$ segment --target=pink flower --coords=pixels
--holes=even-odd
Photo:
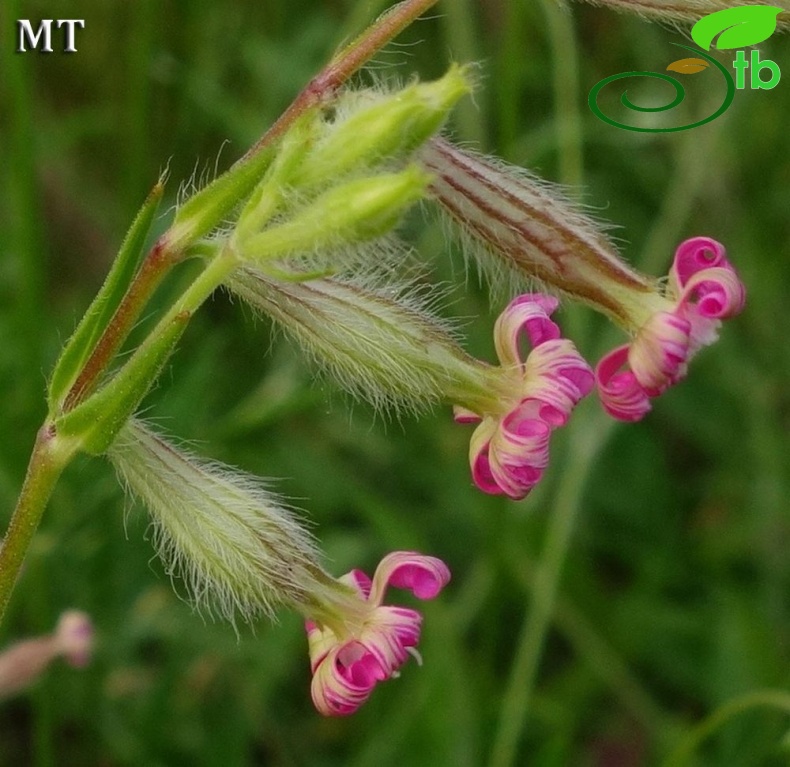
[[[90,618],[84,613],[73,609],[62,613],[53,634],[30,638],[19,642],[0,652],[0,699],[13,695],[27,688],[39,678],[56,658],[61,657],[73,668],[83,668],[89,663],[93,647],[94,631]]]
[[[376,684],[395,676],[410,655],[419,656],[414,648],[419,640],[422,615],[413,609],[382,604],[387,586],[408,589],[419,599],[433,599],[450,580],[450,572],[441,560],[411,552],[395,552],[386,556],[378,566],[372,580],[362,571],[354,570],[339,579],[356,593],[359,610],[343,616],[340,627],[323,625],[307,620],[306,625],[313,678],[311,690],[314,703],[320,714],[341,716],[353,713],[367,700]]]
[[[556,298],[541,294],[527,294],[514,299],[499,317],[495,327],[495,345],[503,373],[511,376],[511,399],[499,402],[497,411],[480,413],[458,406],[454,407],[457,422],[480,422],[470,441],[470,462],[474,481],[482,491],[493,494],[504,494],[514,499],[524,498],[540,479],[548,463],[550,435],[554,429],[565,424],[573,408],[593,387],[593,373],[570,340],[561,338],[560,328],[548,317],[559,305]],[[523,332],[533,349],[524,356],[521,346]]]
[[[735,316],[742,311],[745,303],[745,288],[727,258],[724,247],[714,239],[697,237],[685,241],[677,248],[666,291],[666,297],[670,302],[667,310],[655,311],[637,331],[631,343],[614,349],[601,360],[596,369],[596,379],[602,403],[607,412],[615,418],[626,421],[639,421],[651,408],[650,400],[686,376],[688,363],[700,348],[712,344],[716,339],[721,320]]]

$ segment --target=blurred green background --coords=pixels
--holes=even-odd
[[[581,191],[598,216],[615,224],[625,257],[655,274],[665,274],[678,241],[702,233],[725,243],[749,290],[748,311],[723,329],[721,341],[694,361],[689,379],[662,397],[640,425],[612,425],[590,397],[553,442],[551,467],[539,489],[520,504],[484,496],[471,486],[466,462],[470,429],[453,424],[448,407],[421,418],[383,419],[316,380],[296,349],[221,294],[194,320],[169,371],[145,403],[163,428],[193,441],[204,454],[278,480],[275,486],[308,510],[333,572],[372,567],[390,549],[417,549],[446,559],[454,579],[440,599],[424,606],[423,668],[411,663],[350,719],[323,720],[311,707],[306,642],[297,616],[235,631],[194,613],[174,592],[150,546],[145,512],[126,501],[107,463],[80,458],[66,472],[47,511],[0,635],[1,642],[51,630],[61,610],[75,606],[93,615],[99,639],[95,660],[85,672],[57,667],[26,694],[0,703],[0,766],[242,766],[507,765],[632,767],[662,763],[704,717],[738,696],[788,686],[790,627],[789,489],[790,359],[787,313],[790,297],[790,39],[777,35],[759,48],[785,72],[774,91],[741,91],[724,117],[694,131],[651,135],[620,131],[596,119],[586,105],[587,91],[603,77],[628,70],[660,71],[679,54],[669,42],[688,42],[677,30],[578,3],[565,13],[549,0],[448,0],[376,58],[377,77],[437,76],[451,59],[481,62],[477,96],[458,110],[452,134]],[[3,0],[0,60],[0,435],[0,517],[6,526],[44,408],[44,382],[61,345],[94,294],[135,211],[163,168],[170,168],[169,205],[182,181],[226,167],[256,139],[339,44],[387,4],[370,0],[190,0],[74,0],[65,7],[48,2]],[[447,312],[463,319],[470,351],[492,360],[491,328],[503,298],[492,303],[434,221],[414,215],[406,227],[436,279],[454,282]],[[787,715],[759,706],[727,721],[688,763],[730,767],[788,765]],[[16,18],[85,18],[75,54],[13,53]],[[619,339],[592,312],[563,309],[559,319],[593,360]]]

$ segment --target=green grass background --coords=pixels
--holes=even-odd
[[[612,425],[590,397],[553,442],[551,466],[540,488],[522,503],[487,497],[471,487],[467,465],[469,429],[453,424],[447,407],[421,418],[383,419],[315,380],[298,352],[239,306],[218,295],[195,320],[147,406],[163,427],[193,441],[204,454],[280,480],[275,486],[308,510],[335,573],[374,565],[385,552],[403,547],[445,558],[454,573],[449,589],[424,609],[423,668],[411,663],[350,719],[322,719],[311,708],[305,638],[295,614],[240,632],[196,614],[174,592],[149,543],[145,513],[126,502],[109,466],[101,460],[78,459],[61,480],[31,551],[0,636],[2,642],[52,629],[60,610],[74,606],[92,614],[99,635],[95,660],[85,672],[57,666],[27,694],[0,703],[0,766],[338,766],[504,765],[634,767],[665,762],[699,722],[728,701],[766,689],[787,690],[790,592],[788,500],[790,330],[790,37],[776,36],[759,48],[785,72],[774,91],[742,91],[724,117],[694,131],[646,136],[609,127],[590,113],[585,95],[600,78],[634,68],[660,72],[677,54],[669,42],[687,42],[676,30],[579,4],[566,14],[550,2],[448,0],[375,59],[379,76],[439,75],[450,59],[481,62],[479,92],[456,115],[453,134],[556,180],[576,185],[603,218],[616,224],[625,257],[653,274],[665,273],[678,241],[702,233],[723,241],[748,287],[748,310],[724,328],[720,342],[694,361],[689,379],[662,397],[640,425]],[[73,1],[67,7],[40,0],[4,0],[0,57],[0,522],[10,515],[44,406],[44,382],[60,348],[99,285],[129,221],[162,168],[170,166],[169,205],[183,179],[225,168],[255,140],[339,44],[386,5],[379,0]],[[407,226],[436,279],[455,281],[448,312],[465,319],[470,351],[492,360],[491,327],[502,300],[492,303],[436,226],[414,217]],[[763,705],[726,721],[687,764],[733,767],[788,765],[788,716]],[[16,18],[85,18],[75,54],[12,53]],[[592,312],[563,309],[560,320],[592,359],[619,339]]]

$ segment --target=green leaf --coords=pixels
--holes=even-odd
[[[698,21],[690,32],[695,43],[706,50],[710,50],[714,38],[721,33],[716,46],[719,50],[739,48],[757,44],[769,38],[776,29],[778,15],[783,9],[777,6],[755,5],[730,8],[707,15]]]
[[[56,364],[48,385],[48,404],[52,414],[57,413],[99,338],[117,308],[135,273],[148,235],[164,191],[164,181],[161,177],[146,199],[131,225],[104,283],[64,348]]]

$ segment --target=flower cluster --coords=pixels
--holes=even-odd
[[[315,706],[324,715],[349,715],[367,700],[377,683],[396,676],[419,642],[422,618],[416,609],[383,604],[388,587],[407,589],[420,599],[435,598],[451,578],[446,564],[433,557],[401,550],[384,557],[372,578],[355,569],[337,580],[324,569],[315,541],[294,512],[259,481],[229,466],[203,460],[163,438],[133,416],[174,350],[189,320],[216,288],[225,287],[267,316],[348,390],[378,406],[419,411],[438,403],[453,404],[456,422],[476,424],[468,450],[473,481],[482,491],[521,500],[547,471],[551,436],[596,384],[605,410],[615,418],[634,422],[650,411],[650,400],[685,377],[692,356],[716,339],[719,324],[743,310],[746,292],[719,242],[701,236],[680,244],[667,282],[640,273],[622,261],[603,229],[550,186],[526,172],[457,147],[436,135],[458,99],[470,90],[469,70],[455,65],[436,83],[413,82],[399,89],[341,89],[343,52],[316,81],[250,153],[224,174],[178,206],[171,226],[137,266],[163,190],[159,184],[134,222],[104,286],[64,350],[49,383],[50,412],[39,442],[49,450],[39,464],[81,451],[108,457],[126,489],[150,508],[156,548],[198,605],[208,601],[225,617],[250,620],[286,605],[305,617]],[[477,360],[464,351],[451,325],[436,313],[437,294],[398,270],[409,251],[392,233],[405,211],[427,198],[435,200],[489,269],[530,290],[511,301],[495,322],[494,337],[498,366]],[[560,303],[554,294],[593,306],[633,337],[606,355],[594,371],[551,318]],[[18,658],[26,684],[57,654],[82,664],[90,651],[90,626],[71,617],[53,637],[26,645],[16,656],[0,656],[0,691],[19,687],[2,658]],[[168,269],[188,256],[202,259],[202,268],[132,355],[118,361],[123,344]],[[380,21],[386,25],[411,5],[408,0]]]
[[[209,274],[275,322],[345,388],[379,406],[407,407],[415,412],[438,402],[453,403],[456,421],[476,424],[468,451],[473,481],[482,491],[521,500],[538,484],[548,466],[551,436],[596,384],[605,409],[617,419],[638,420],[650,409],[650,400],[686,375],[688,362],[700,348],[714,342],[720,320],[736,315],[744,306],[744,289],[719,243],[703,237],[681,244],[666,285],[632,269],[621,260],[599,226],[534,178],[435,138],[424,144],[466,85],[459,70],[435,85],[410,87],[400,98],[349,99],[354,108],[328,124],[314,115],[294,127],[242,209],[235,228],[201,244]],[[337,580],[324,570],[312,539],[289,508],[254,480],[230,467],[199,459],[165,440],[139,421],[115,418],[118,431],[105,451],[126,486],[150,508],[155,524],[155,540],[170,569],[180,573],[196,602],[211,595],[221,614],[248,619],[283,605],[298,610],[306,618],[314,705],[324,715],[349,715],[368,699],[377,683],[393,677],[417,647],[422,619],[418,610],[383,604],[387,587],[405,588],[421,599],[434,598],[449,581],[449,569],[438,559],[407,551],[386,555],[371,579],[357,569]],[[632,334],[633,340],[603,357],[595,372],[551,318],[560,301],[548,292],[526,292],[510,302],[495,322],[494,337],[498,366],[476,360],[464,351],[450,326],[434,312],[435,296],[410,282],[391,278],[407,249],[381,237],[427,188],[468,238],[477,241],[489,262],[505,264],[507,273],[595,307]],[[409,111],[413,135],[402,139],[390,114],[392,106]],[[370,121],[381,140],[355,142],[349,128],[357,132]],[[334,261],[338,248],[355,252],[353,260]],[[396,158],[376,149],[385,138]],[[335,184],[331,160],[342,159]]]

